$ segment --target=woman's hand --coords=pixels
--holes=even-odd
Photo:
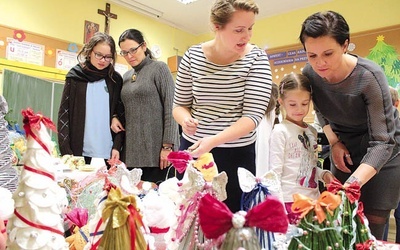
[[[113,117],[111,125],[111,128],[114,133],[118,133],[122,131],[126,131],[125,130],[121,123],[117,117]]]
[[[351,169],[347,168],[345,162],[350,165],[353,165],[352,159],[350,154],[346,147],[341,141],[336,141],[331,147],[331,152],[333,163],[335,167],[343,172],[347,173],[351,173]]]
[[[191,146],[188,149],[188,150],[191,154],[193,158],[197,158],[204,154],[209,152],[215,147],[214,138],[213,136],[209,137],[206,137],[199,140]]]
[[[171,151],[172,153],[172,150],[163,149],[162,147],[160,154],[160,169],[162,170],[170,166],[170,164],[168,160],[167,159],[168,156]]]
[[[189,118],[185,118],[181,125],[182,127],[183,132],[188,135],[194,135],[197,129],[198,123],[199,123],[198,120],[191,117]]]
[[[114,160],[119,160],[120,158],[120,154],[118,150],[114,149],[112,149],[111,159]]]

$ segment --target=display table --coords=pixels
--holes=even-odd
[[[378,249],[387,250],[400,250],[400,245],[398,244],[392,243],[390,242],[378,241]]]
[[[57,180],[60,181],[61,181],[67,178],[71,179],[77,182],[78,182],[91,175],[95,173],[98,169],[99,168],[94,168],[90,169],[89,171],[89,169],[82,171],[84,170],[73,170],[65,171],[65,170],[61,172],[61,171],[57,173]]]

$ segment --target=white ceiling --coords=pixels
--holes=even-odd
[[[186,5],[174,0],[109,0],[111,2],[129,9],[138,12],[156,19],[161,22],[165,23],[195,35],[198,35],[211,32],[209,21],[209,14],[211,6],[214,0],[200,0]],[[255,0],[259,7],[260,12],[257,16],[257,19],[261,19],[299,9],[309,7],[315,5],[332,1],[333,0]]]

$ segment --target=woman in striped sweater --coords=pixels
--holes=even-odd
[[[211,22],[215,35],[214,39],[191,47],[186,51],[180,64],[177,76],[174,100],[173,114],[176,121],[182,126],[181,150],[190,150],[193,157],[198,157],[207,152],[211,152],[220,171],[224,171],[228,174],[227,197],[226,203],[232,211],[240,210],[240,203],[241,191],[238,183],[237,168],[242,166],[255,174],[255,143],[256,137],[255,130],[262,118],[268,105],[272,86],[272,80],[269,62],[265,51],[249,43],[255,21],[255,15],[260,11],[253,0],[216,0],[211,10]]]

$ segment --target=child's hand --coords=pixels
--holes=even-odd
[[[335,176],[329,171],[327,171],[323,174],[322,178],[325,183],[328,184],[334,180],[335,178]]]

